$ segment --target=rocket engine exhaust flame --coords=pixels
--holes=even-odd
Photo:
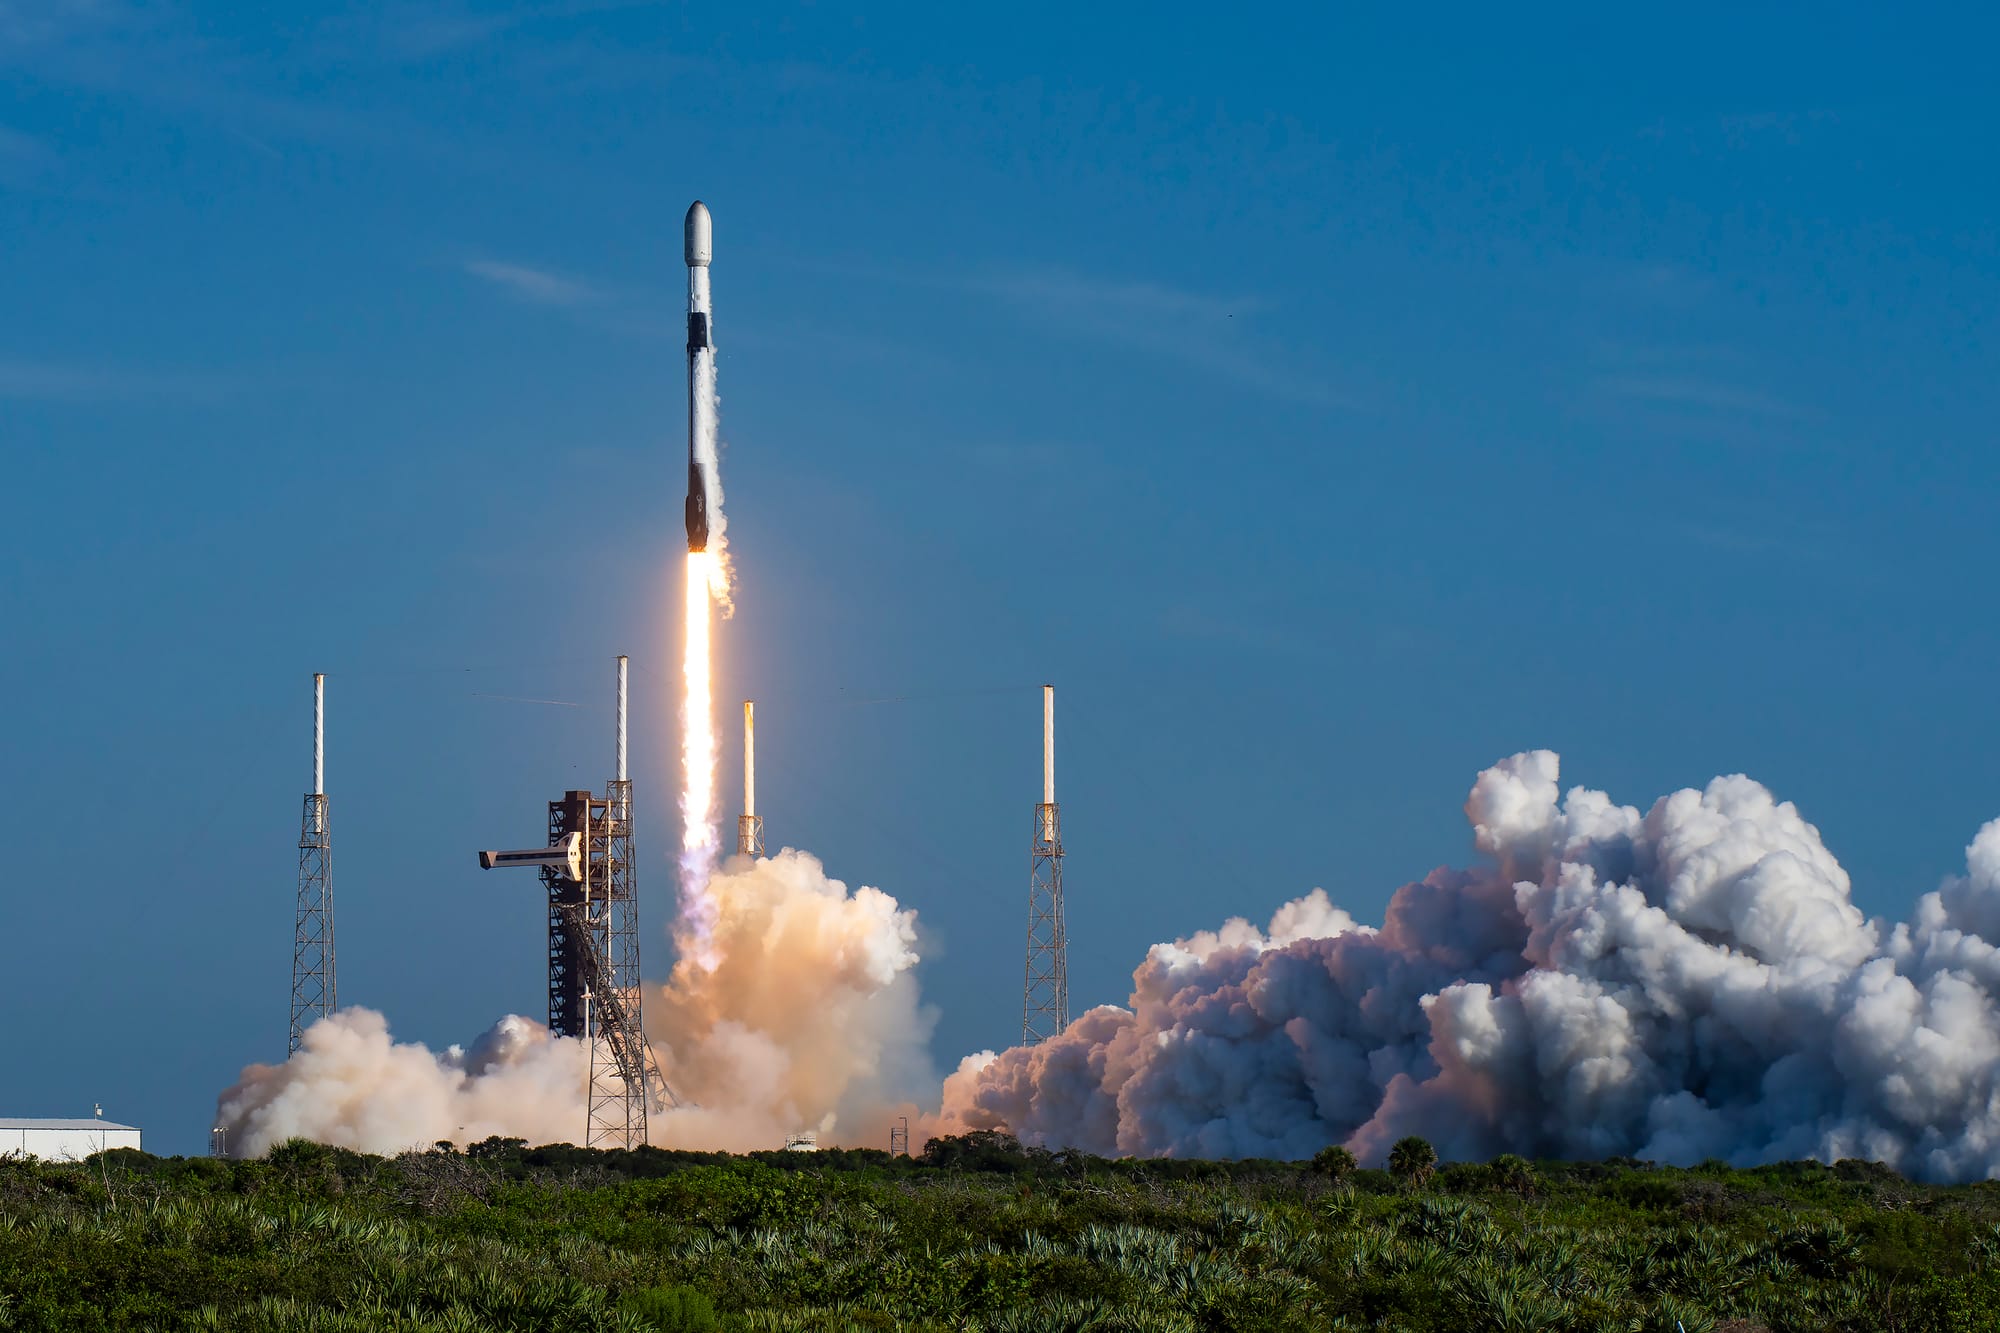
[[[710,658],[712,555],[705,552],[689,553],[685,583],[685,636],[681,719],[683,743],[682,848],[679,862],[680,924],[676,934],[685,949],[692,948],[694,961],[710,971],[715,967],[714,933],[718,910],[708,890],[720,847],[715,811],[715,769],[717,749],[713,715]]]

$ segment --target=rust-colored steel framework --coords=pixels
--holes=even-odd
[[[299,1051],[305,1029],[337,1008],[333,905],[330,882],[331,864],[329,806],[324,787],[324,674],[314,675],[313,789],[303,799],[298,864],[294,952],[288,1054]]]
[[[1063,851],[1059,807],[1054,797],[1053,720],[1053,687],[1044,685],[1044,800],[1036,805],[1031,850],[1031,873],[1023,1006],[1022,1045],[1033,1045],[1064,1032],[1069,1022],[1066,957],[1066,933],[1063,890]]]

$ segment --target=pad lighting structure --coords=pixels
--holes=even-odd
[[[890,1128],[889,1134],[890,1140],[889,1152],[892,1157],[909,1155],[909,1139],[908,1116],[902,1116]]]
[[[764,856],[764,820],[756,813],[755,790],[755,753],[754,702],[745,700],[743,707],[743,769],[744,789],[743,812],[738,821],[738,853],[750,857]]]
[[[304,1030],[336,1009],[334,922],[330,882],[330,833],[328,800],[324,784],[324,673],[314,674],[312,789],[304,798],[299,841],[295,934],[288,1054],[300,1050]]]
[[[1069,1021],[1063,881],[1063,848],[1054,781],[1054,706],[1052,685],[1043,685],[1043,799],[1036,805],[1031,850],[1031,870],[1024,988],[1022,1045],[1031,1046],[1065,1031]]]
[[[646,1144],[649,1112],[679,1105],[643,1035],[634,852],[632,790],[628,765],[628,659],[617,658],[616,775],[607,783],[606,798],[574,789],[548,805],[548,844],[545,848],[480,853],[482,868],[535,866],[548,893],[548,1026],[554,1035],[586,1040],[590,1050],[586,1146],[633,1148]]]

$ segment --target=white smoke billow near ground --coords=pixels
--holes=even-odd
[[[791,1131],[815,1129],[824,1143],[877,1147],[886,1142],[889,1107],[934,1094],[938,1082],[927,1052],[935,1015],[920,1004],[913,969],[918,960],[915,914],[875,887],[850,891],[809,854],[787,849],[768,859],[731,858],[707,884],[720,922],[711,938],[716,964],[710,968],[684,950],[667,987],[647,997],[646,1027],[678,1092],[695,1105],[655,1118],[655,1143],[745,1150],[778,1147]]]
[[[545,1026],[517,1016],[504,1017],[466,1051],[453,1047],[439,1055],[421,1045],[393,1042],[383,1015],[357,1006],[319,1020],[305,1032],[301,1049],[281,1066],[251,1065],[219,1100],[217,1120],[232,1155],[253,1156],[294,1137],[370,1152],[393,1153],[449,1139],[463,1144],[499,1134],[555,1143],[575,1139],[583,1111],[581,1095],[588,1057],[582,1042],[551,1039]]]
[[[1355,925],[1317,892],[1281,910],[1267,933],[1236,920],[1220,932],[1154,948],[1136,973],[1132,1009],[1095,1008],[1052,1042],[969,1058],[947,1081],[938,1130],[1007,1128],[1031,1143],[1113,1154],[1300,1157],[1337,1142],[1378,1163],[1398,1136],[1423,1134],[1448,1158],[1483,1159],[1501,1152],[1576,1158],[1626,1155],[1685,1164],[1715,1156],[1739,1164],[1804,1157],[1881,1159],[1914,1176],[1951,1181],[2000,1174],[2000,955],[2000,820],[1984,827],[1968,851],[1968,873],[1921,899],[1909,924],[1869,921],[1851,904],[1848,877],[1795,809],[1741,775],[1663,797],[1645,814],[1582,787],[1561,795],[1555,754],[1522,753],[1480,774],[1465,808],[1491,869],[1437,872],[1396,892],[1380,930]]]
[[[1909,923],[1870,922],[1853,906],[1847,876],[1795,809],[1740,775],[1668,795],[1643,813],[1584,787],[1561,793],[1555,755],[1534,751],[1482,772],[1465,807],[1486,868],[1437,871],[1395,893],[1380,929],[1357,924],[1318,890],[1281,908],[1264,931],[1241,920],[1152,950],[1135,974],[1131,1008],[1096,1007],[1043,1045],[969,1057],[943,1085],[942,1109],[922,1130],[1009,1129],[1029,1143],[1109,1154],[1303,1157],[1336,1142],[1375,1162],[1405,1133],[1429,1137],[1446,1158],[1631,1156],[1674,1162],[1866,1157],[1938,1181],[2000,1175],[2000,844],[2000,821],[1985,826],[1968,850],[1968,871],[1921,898]],[[654,1142],[671,1147],[772,1148],[795,1129],[821,1128],[826,1142],[877,1146],[895,1105],[935,1082],[924,1055],[933,1018],[917,998],[915,916],[877,889],[848,890],[804,852],[728,861],[709,883],[711,966],[686,950],[667,989],[647,996],[648,1029],[679,1092],[698,1106],[654,1118]],[[352,1009],[316,1025],[286,1066],[252,1066],[218,1107],[234,1151],[257,1153],[293,1134],[375,1151],[497,1134],[574,1141],[583,1125],[583,1048],[510,1017],[464,1053],[393,1045],[380,1016]]]
[[[912,969],[917,960],[914,914],[872,887],[849,890],[809,855],[788,849],[769,859],[731,858],[707,884],[714,913],[711,968],[685,951],[669,985],[644,1000],[649,1034],[686,1106],[651,1118],[651,1141],[662,1146],[735,1151],[776,1148],[798,1129],[818,1130],[824,1143],[876,1145],[885,1140],[890,1108],[938,1087],[926,1050],[934,1016],[919,1004]],[[498,1134],[537,1142],[577,1142],[584,1126],[587,1053],[581,1041],[551,1037],[542,1025],[514,1015],[504,1019],[465,1052],[393,1043],[382,1015],[355,1007],[309,1028],[302,1050],[281,1066],[252,1065],[218,1101],[218,1120],[232,1154],[257,1155],[295,1135],[363,1151],[392,1153],[446,1139],[463,1144]]]

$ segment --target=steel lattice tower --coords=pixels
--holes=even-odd
[[[616,770],[603,803],[587,802],[585,926],[595,947],[584,996],[585,1026],[591,1057],[586,1147],[634,1147],[647,1143],[647,1111],[677,1104],[643,1033],[631,784],[628,766],[627,657],[617,658]],[[602,890],[598,895],[587,892],[594,884]],[[602,819],[593,817],[601,805]]]
[[[571,878],[566,865],[543,864],[540,873],[549,901],[549,1028],[555,1035],[583,1040],[589,1048],[586,1146],[630,1148],[646,1142],[650,1053],[639,1030],[636,928],[629,861],[621,866],[616,848],[622,842],[630,848],[629,790],[624,825],[614,817],[615,800],[573,790],[549,805],[550,846],[559,847],[578,837],[581,879]]]
[[[1044,685],[1044,799],[1036,806],[1031,851],[1031,870],[1025,974],[1022,1045],[1032,1045],[1065,1031],[1069,1021],[1066,960],[1066,935],[1062,875],[1063,853],[1059,810],[1054,791],[1054,720],[1053,685]]]
[[[648,1114],[680,1105],[643,1034],[638,938],[632,790],[627,761],[627,658],[617,658],[617,771],[601,800],[589,791],[572,790],[549,804],[547,848],[479,853],[483,868],[537,866],[548,897],[548,959],[549,1029],[555,1036],[582,1039],[589,1049],[586,1146],[634,1148],[647,1142]]]
[[[764,856],[764,820],[756,812],[755,793],[754,702],[745,700],[744,705],[744,737],[743,760],[744,794],[743,814],[739,818],[738,854],[751,857]]]
[[[334,926],[330,881],[330,833],[328,799],[324,789],[324,674],[314,674],[313,785],[303,802],[299,849],[292,990],[288,1054],[299,1051],[305,1029],[336,1009]]]

